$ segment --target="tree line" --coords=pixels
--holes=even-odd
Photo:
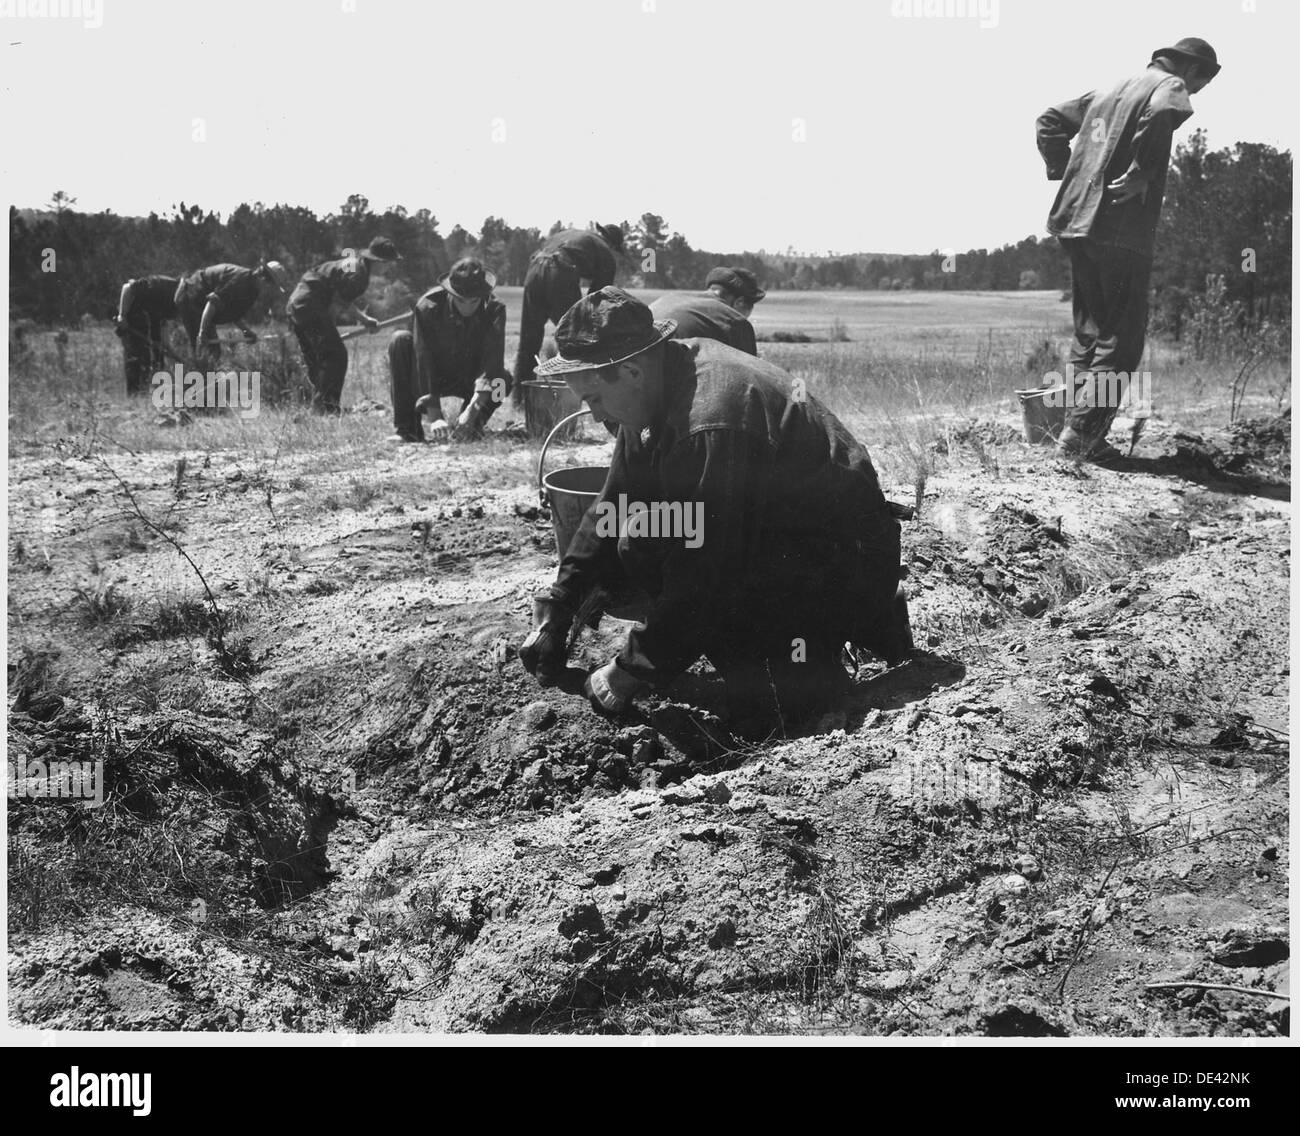
[[[403,256],[368,298],[378,316],[402,311],[460,256],[476,255],[507,285],[522,285],[530,258],[548,235],[566,226],[557,220],[546,233],[489,215],[474,233],[457,224],[444,234],[430,209],[374,211],[365,195],[355,194],[324,218],[299,205],[244,203],[224,219],[196,204],[179,203],[167,216],[130,217],[77,211],[76,200],[60,190],[42,211],[10,209],[10,315],[44,324],[61,324],[108,315],[124,280],[151,272],[176,274],[219,262],[247,264],[278,258],[295,277],[313,265],[383,234],[395,241]],[[1198,130],[1174,151],[1155,259],[1152,318],[1160,329],[1178,336],[1186,313],[1211,279],[1221,278],[1228,298],[1250,320],[1290,321],[1291,155],[1264,144],[1244,143],[1212,152]],[[894,290],[1069,289],[1069,266],[1055,239],[1030,237],[997,249],[937,250],[921,255],[854,254],[817,257],[777,251],[713,252],[695,248],[660,215],[646,212],[635,222],[624,221],[620,280],[632,287],[698,289],[716,264],[750,268],[769,291],[853,289]]]

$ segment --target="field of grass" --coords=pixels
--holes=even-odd
[[[1044,370],[1059,366],[1069,344],[1069,311],[1056,292],[1002,293],[774,293],[757,307],[754,319],[760,337],[781,331],[804,332],[814,343],[762,342],[759,353],[804,380],[809,391],[837,412],[868,445],[886,475],[908,483],[925,470],[924,452],[955,418],[984,417],[1014,425],[1020,420],[1015,389],[1038,385]],[[344,405],[361,412],[338,422],[318,421],[293,404],[265,405],[257,418],[203,417],[179,429],[165,428],[148,403],[128,400],[123,391],[121,348],[107,324],[59,332],[28,331],[17,342],[11,334],[9,427],[11,448],[72,436],[94,436],[131,451],[242,450],[266,456],[302,451],[344,465],[369,462],[391,427],[385,332],[352,340]],[[1156,413],[1186,428],[1226,424],[1234,366],[1193,360],[1178,346],[1151,340],[1143,367],[1152,371]],[[307,390],[298,347],[290,333],[249,346],[233,341],[223,366],[262,370],[264,392],[274,385]],[[1273,362],[1256,371],[1246,398],[1245,415],[1275,413],[1289,402],[1289,366]],[[511,329],[519,324],[520,288],[501,288]],[[521,423],[521,411],[507,404],[492,421],[493,429]],[[506,364],[512,363],[516,339],[507,335]],[[279,325],[266,325],[265,334],[284,331]],[[832,343],[833,328],[848,338]],[[646,301],[662,293],[644,291]]]

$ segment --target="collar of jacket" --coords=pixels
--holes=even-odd
[[[697,386],[695,359],[698,349],[696,344],[668,339],[664,345],[664,357],[660,409],[650,428],[646,446],[656,457],[669,450],[688,433],[690,412]]]

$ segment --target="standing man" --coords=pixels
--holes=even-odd
[[[166,369],[163,344],[164,322],[177,316],[175,296],[180,281],[176,278],[160,275],[149,275],[127,281],[122,287],[117,314],[114,318],[116,333],[123,342],[127,395],[144,394],[150,392],[153,374]]]
[[[313,390],[312,408],[315,413],[337,415],[341,413],[340,401],[348,364],[348,354],[336,326],[337,315],[350,314],[373,333],[378,327],[378,321],[359,307],[357,302],[369,286],[372,263],[396,261],[402,259],[392,241],[378,235],[359,254],[346,250],[342,258],[322,263],[304,273],[286,305],[288,320],[300,344]]]
[[[1074,338],[1070,359],[1075,371],[1076,401],[1058,443],[1059,454],[1105,461],[1121,456],[1105,439],[1130,373],[1139,366],[1144,346],[1154,239],[1162,205],[1173,132],[1193,114],[1189,96],[1200,91],[1221,70],[1214,49],[1202,39],[1188,38],[1156,51],[1144,72],[1105,91],[1096,91],[1049,109],[1037,119],[1037,143],[1050,179],[1062,181],[1049,217],[1048,230],[1059,238],[1072,267]],[[1116,375],[1114,381],[1097,381],[1101,375]],[[1105,400],[1094,396],[1101,390],[1111,395]]]
[[[400,330],[393,335],[388,348],[395,433],[390,442],[424,442],[421,412],[430,414],[432,441],[467,440],[480,437],[485,424],[511,386],[511,376],[504,366],[506,308],[493,294],[496,278],[478,259],[461,258],[415,306],[412,331]],[[453,430],[442,414],[440,401],[447,397],[458,398],[462,404]]]
[[[616,273],[616,253],[623,249],[623,234],[620,225],[595,225],[594,230],[563,230],[551,236],[531,259],[525,278],[518,350],[514,370],[516,399],[522,398],[522,383],[533,378],[536,357],[542,345],[547,321],[557,324],[570,307],[583,296],[613,284]]]
[[[245,318],[259,301],[272,299],[286,292],[289,278],[286,269],[278,261],[269,261],[254,269],[224,263],[203,268],[182,279],[175,293],[176,311],[186,329],[192,353],[214,365],[220,354],[217,325],[233,323],[242,331],[246,342],[256,342],[258,336],[245,324]]]
[[[657,319],[673,319],[676,324],[675,339],[706,338],[718,340],[750,355],[757,355],[756,338],[750,319],[754,306],[766,296],[753,273],[743,268],[715,267],[706,276],[706,292],[697,294],[668,293],[653,302],[650,309]]]
[[[826,709],[851,686],[840,656],[846,640],[861,644],[891,663],[904,660],[912,646],[900,580],[900,535],[867,452],[832,414],[777,367],[709,339],[674,341],[672,321],[655,321],[648,307],[612,286],[582,299],[564,317],[555,333],[559,354],[541,365],[538,373],[561,375],[599,422],[619,425],[609,477],[561,561],[555,585],[535,599],[534,629],[518,651],[524,667],[552,682],[564,671],[566,637],[575,615],[598,586],[614,593],[626,578],[646,589],[654,602],[617,657],[588,676],[586,694],[602,712],[619,713],[640,693],[669,682],[703,655],[722,673],[733,718],[789,725]]]

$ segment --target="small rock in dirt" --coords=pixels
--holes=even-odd
[[[723,780],[718,780],[704,787],[704,797],[713,804],[727,804],[731,799],[733,794],[728,785]]]
[[[653,728],[643,725],[619,729],[613,739],[614,748],[619,752],[626,755],[633,755],[639,745],[657,748],[659,741],[659,736]]]
[[[544,759],[539,759],[527,766],[523,773],[522,778],[523,783],[528,786],[549,784],[551,780],[551,771],[549,762]]]
[[[727,918],[719,922],[709,939],[708,944],[711,949],[725,949],[734,947],[737,939],[737,930],[733,920]]]
[[[923,715],[923,711],[917,708],[903,714],[894,722],[893,731],[896,735],[904,735],[914,730],[919,723]]]
[[[664,788],[661,792],[661,801],[665,804],[672,804],[687,805],[700,803],[706,798],[703,788],[698,784],[688,782]]]
[[[557,928],[561,935],[570,939],[580,934],[601,935],[604,931],[603,917],[595,903],[588,901],[572,906],[562,915]]]
[[[634,744],[631,755],[632,763],[636,765],[648,765],[658,760],[661,754],[657,738],[653,741],[639,740]]]
[[[615,861],[610,861],[590,867],[586,873],[600,885],[608,885],[615,882],[622,870],[622,865]]]
[[[1022,875],[1013,873],[1002,877],[998,883],[998,890],[1003,894],[1015,896],[1027,895],[1031,886],[1029,880]]]
[[[1030,881],[1037,881],[1042,876],[1042,868],[1038,861],[1033,855],[1023,854],[1016,857],[1012,865],[1016,873]]]

